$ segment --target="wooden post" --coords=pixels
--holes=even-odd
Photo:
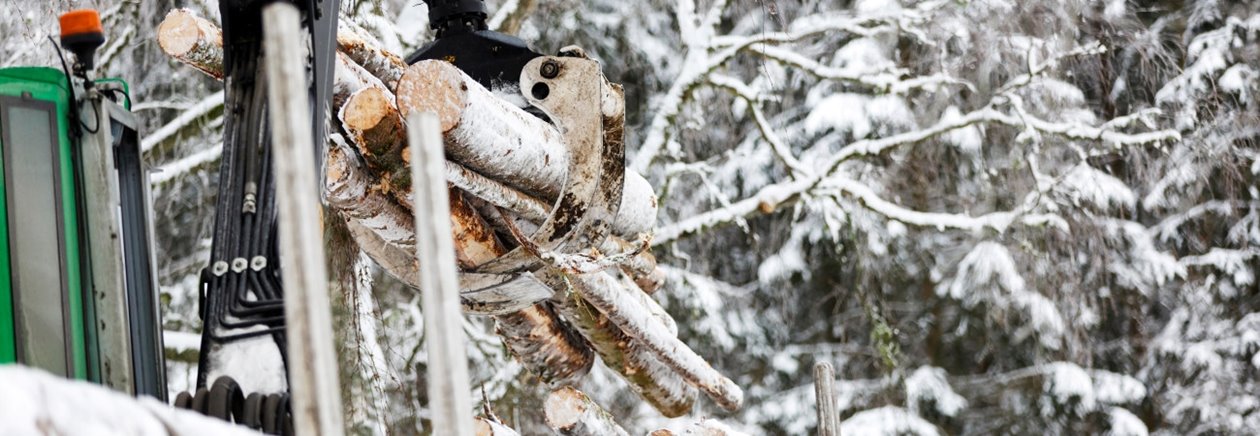
[[[414,112],[407,119],[409,145],[412,152],[412,176],[416,223],[416,249],[419,262],[419,282],[422,295],[422,311],[424,316],[426,349],[429,355],[427,385],[433,435],[471,436],[473,420],[466,352],[459,296],[459,285],[450,217],[448,191],[445,179],[445,159],[439,121],[434,113]]]
[[[840,436],[840,422],[834,387],[835,374],[832,365],[827,362],[817,362],[814,367],[815,386],[818,418],[818,436]]]
[[[279,236],[284,289],[286,328],[290,361],[289,372],[292,412],[296,434],[311,435],[343,435],[344,429],[332,328],[320,209],[311,124],[312,120],[305,78],[305,61],[299,10],[287,3],[274,3],[263,10],[265,63],[274,156],[273,160],[279,215]]]

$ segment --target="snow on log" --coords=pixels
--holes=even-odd
[[[0,399],[0,435],[84,435],[177,436],[247,436],[260,434],[241,426],[234,425],[190,411],[176,409],[149,397],[134,397],[86,382],[67,380],[42,371],[17,365],[2,365],[0,369],[0,386],[4,386]]]
[[[734,382],[719,373],[705,360],[677,338],[652,310],[634,294],[639,291],[628,292],[622,287],[617,285],[613,278],[606,274],[568,275],[568,281],[581,283],[572,287],[585,301],[605,315],[624,332],[653,351],[661,361],[676,371],[689,383],[698,388],[728,412],[738,410],[743,402],[743,392]]]
[[[337,42],[339,50],[351,60],[382,81],[388,89],[393,90],[407,65],[399,56],[377,46],[366,37],[360,33],[346,20],[338,20]]]
[[[223,79],[223,50],[222,33],[218,27],[210,21],[197,16],[187,9],[175,9],[169,12],[158,28],[158,42],[162,50],[171,57],[217,79]]]
[[[611,436],[615,435],[628,436],[627,432],[616,423],[611,415],[583,393],[571,387],[563,387],[550,393],[544,403],[545,421],[550,428],[562,435],[569,436]]]
[[[680,375],[664,364],[647,348],[638,341],[632,339],[602,313],[596,310],[574,293],[568,292],[559,308],[561,313],[589,342],[604,364],[625,379],[637,394],[666,417],[682,416],[691,410],[697,395],[696,389],[683,380]],[[583,286],[584,282],[561,283],[562,285]]]
[[[474,420],[474,434],[477,436],[519,436],[519,433],[497,421],[482,417],[476,417]]]
[[[414,110],[437,112],[445,134],[447,157],[476,172],[547,201],[555,200],[566,179],[568,155],[560,133],[555,127],[501,99],[449,63],[433,60],[418,62],[407,68],[395,90],[399,109],[404,116]],[[655,224],[657,204],[651,185],[637,173],[627,170],[622,201],[612,228],[617,235],[629,236],[650,230]]]

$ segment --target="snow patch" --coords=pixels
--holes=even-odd
[[[1062,182],[1059,186],[1059,191],[1065,195],[1077,206],[1084,202],[1104,211],[1118,209],[1131,210],[1136,204],[1136,195],[1125,183],[1114,177],[1085,164],[1080,164],[1071,170],[1063,177]]]
[[[1098,401],[1111,404],[1131,404],[1139,402],[1147,396],[1146,386],[1136,378],[1127,375],[1101,370],[1095,370],[1091,372],[1095,394]]]
[[[952,390],[946,378],[946,371],[938,367],[923,366],[917,369],[905,381],[905,386],[908,404],[912,412],[919,413],[918,408],[920,403],[928,402],[932,403],[936,410],[944,416],[954,417],[968,404],[967,400]]]
[[[972,156],[977,156],[981,150],[982,146],[982,135],[977,125],[970,125],[957,129],[951,130],[943,135],[945,142],[955,146],[963,153]],[[938,122],[943,124],[956,122],[963,117],[960,111],[956,106],[950,106],[945,110]]]
[[[875,436],[885,435],[890,436],[933,436],[941,434],[933,424],[914,414],[908,412],[903,408],[892,406],[886,406],[856,413],[841,423],[841,434]]]
[[[1048,365],[1047,379],[1043,385],[1044,392],[1054,399],[1055,403],[1061,405],[1070,405],[1074,403],[1082,410],[1088,411],[1096,409],[1097,399],[1091,378],[1088,372],[1079,366],[1069,362],[1055,362]]]
[[[1109,410],[1109,422],[1110,428],[1107,433],[1107,436],[1147,436],[1149,432],[1144,422],[1131,412],[1123,408],[1114,407]]]
[[[243,436],[260,434],[243,427],[236,426],[189,411],[176,409],[149,397],[135,398],[91,383],[63,379],[39,370],[16,365],[1,365],[0,370],[0,386],[4,386],[0,399],[0,434],[7,435],[146,436]]]
[[[869,98],[858,94],[841,93],[829,96],[820,101],[805,119],[804,124],[805,130],[811,134],[817,134],[829,129],[849,132],[856,138],[866,137],[872,130],[870,119],[866,115],[864,108]]]

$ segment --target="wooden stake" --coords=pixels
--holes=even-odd
[[[408,139],[413,152],[412,172],[414,204],[426,204],[428,210],[415,214],[417,257],[420,263],[420,280],[428,357],[428,375],[422,383],[427,386],[434,435],[471,436],[473,421],[465,338],[459,301],[459,289],[449,207],[448,193],[444,177],[444,158],[438,120],[433,114],[415,113],[409,119]]]
[[[818,423],[818,436],[840,436],[840,425],[839,412],[834,389],[835,374],[832,365],[827,362],[817,362],[814,367],[815,389],[817,403]]]
[[[289,377],[294,425],[297,434],[341,435],[344,431],[328,291],[328,280],[325,264],[313,140],[310,127],[312,120],[306,87],[305,60],[302,56],[300,12],[288,3],[275,3],[263,9],[264,34],[263,47],[269,55],[264,59],[272,130],[272,145],[275,149],[274,169],[277,187],[282,270],[284,282],[286,330],[290,360]]]

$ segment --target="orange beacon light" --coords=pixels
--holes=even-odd
[[[96,49],[104,43],[105,39],[101,22],[97,11],[92,9],[81,9],[68,12],[60,16],[61,40],[62,46],[74,53],[77,60],[77,70],[83,73],[94,69],[94,58]]]

